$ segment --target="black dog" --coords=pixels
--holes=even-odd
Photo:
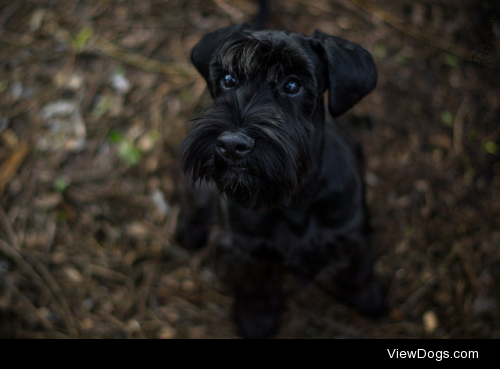
[[[193,63],[207,81],[214,103],[193,121],[193,129],[183,142],[181,158],[184,173],[196,183],[215,183],[221,196],[221,223],[223,233],[216,241],[224,259],[222,277],[234,294],[234,315],[244,337],[257,338],[269,337],[275,334],[284,305],[283,281],[286,274],[292,273],[301,281],[309,283],[327,276],[334,280],[338,297],[367,315],[378,316],[385,308],[383,292],[373,275],[369,230],[362,177],[362,154],[357,144],[333,128],[326,127],[323,94],[328,89],[328,110],[334,119],[344,113],[375,87],[377,78],[376,68],[370,54],[360,46],[337,37],[327,35],[318,30],[310,37],[286,31],[252,31],[248,23],[224,28],[207,35],[194,49],[191,56]],[[215,211],[215,194],[205,185],[195,191],[198,201],[198,214],[187,208],[181,223],[181,233],[194,247],[207,241],[208,226]]]

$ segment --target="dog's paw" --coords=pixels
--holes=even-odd
[[[272,338],[276,335],[283,309],[282,299],[276,297],[274,298],[250,301],[244,301],[241,299],[236,299],[234,306],[234,316],[240,332],[243,337],[249,339],[267,339]]]
[[[347,304],[356,308],[364,315],[371,318],[380,318],[387,314],[388,308],[386,302],[386,295],[382,287],[378,281],[372,280],[364,285],[356,291],[344,291],[342,298]]]

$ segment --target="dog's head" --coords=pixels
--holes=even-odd
[[[191,59],[206,81],[215,103],[193,120],[193,130],[184,140],[181,157],[183,169],[194,181],[213,180],[221,192],[242,206],[250,209],[269,208],[290,200],[298,190],[302,179],[310,165],[313,139],[322,129],[324,122],[323,93],[329,89],[328,108],[333,118],[341,115],[375,87],[377,76],[376,69],[370,54],[358,45],[317,31],[310,37],[284,31],[267,31],[251,32],[248,23],[224,28],[209,34],[193,48]]]

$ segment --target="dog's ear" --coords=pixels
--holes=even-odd
[[[348,41],[338,37],[327,35],[317,29],[311,37],[313,42],[313,48],[323,63],[323,77],[327,82],[325,87],[329,89],[328,102],[328,108],[331,116],[335,118],[339,116],[349,109],[367,94],[375,87],[377,80],[377,71],[371,54],[359,45]]]
[[[191,53],[191,60],[202,76],[203,76],[208,83],[209,81],[210,64],[213,55],[219,46],[228,38],[233,34],[237,32],[241,32],[249,29],[252,27],[247,23],[242,23],[242,24],[225,27],[215,31],[205,36],[194,48]]]

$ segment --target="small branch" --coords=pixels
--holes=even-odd
[[[78,333],[70,311],[66,301],[63,299],[57,297],[57,293],[61,290],[60,289],[54,279],[42,264],[36,261],[37,267],[47,279],[49,274],[48,284],[23,257],[23,256],[10,245],[4,241],[0,239],[0,251],[10,258],[22,269],[31,276],[32,280],[45,292],[55,300],[57,306],[59,306],[61,317],[65,322],[71,336],[77,337]]]
[[[7,216],[2,206],[0,204],[0,222],[2,223],[4,230],[13,246],[14,250],[19,250],[20,248],[17,237],[14,232],[11,225],[10,221]]]
[[[5,187],[18,170],[21,165],[29,152],[30,148],[29,144],[25,143],[21,143],[16,147],[11,155],[5,159],[3,163],[0,166],[0,194],[2,194]]]
[[[470,107],[466,97],[462,102],[457,111],[453,126],[453,145],[456,155],[460,155],[463,150],[463,130],[465,119],[469,111]]]
[[[122,61],[145,71],[190,77],[197,76],[194,68],[187,64],[169,63],[150,59],[138,54],[131,53],[121,48],[109,41],[101,37],[95,35],[90,37],[86,44],[92,45],[101,52],[111,57]],[[47,25],[48,33],[52,34],[57,39],[70,45],[72,44],[73,39],[70,33],[59,25],[56,21],[52,21]],[[85,50],[88,46],[84,46]]]
[[[229,15],[234,23],[236,23],[241,22],[245,15],[241,10],[223,0],[213,0],[219,7]]]
[[[42,326],[49,331],[54,331],[55,329],[52,323],[50,322],[44,317],[27,297],[17,289],[16,288],[17,295],[20,300],[39,320]]]
[[[406,33],[413,37],[425,42],[433,46],[443,50],[450,54],[452,54],[466,61],[472,61],[473,52],[470,51],[455,45],[452,45],[439,38],[434,37],[424,32],[418,28],[410,25],[406,22],[389,12],[377,6],[368,0],[350,0],[354,3],[366,11],[379,18],[401,31]]]
[[[417,289],[407,298],[405,302],[400,305],[400,310],[409,313],[412,307],[430,291],[439,281],[438,275],[432,275]]]
[[[186,64],[182,64],[162,62],[156,60],[150,59],[138,54],[134,54],[120,48],[112,43],[101,38],[99,38],[94,45],[98,50],[111,57],[115,58],[145,71],[152,72],[191,77],[196,75],[194,70],[195,69]]]

